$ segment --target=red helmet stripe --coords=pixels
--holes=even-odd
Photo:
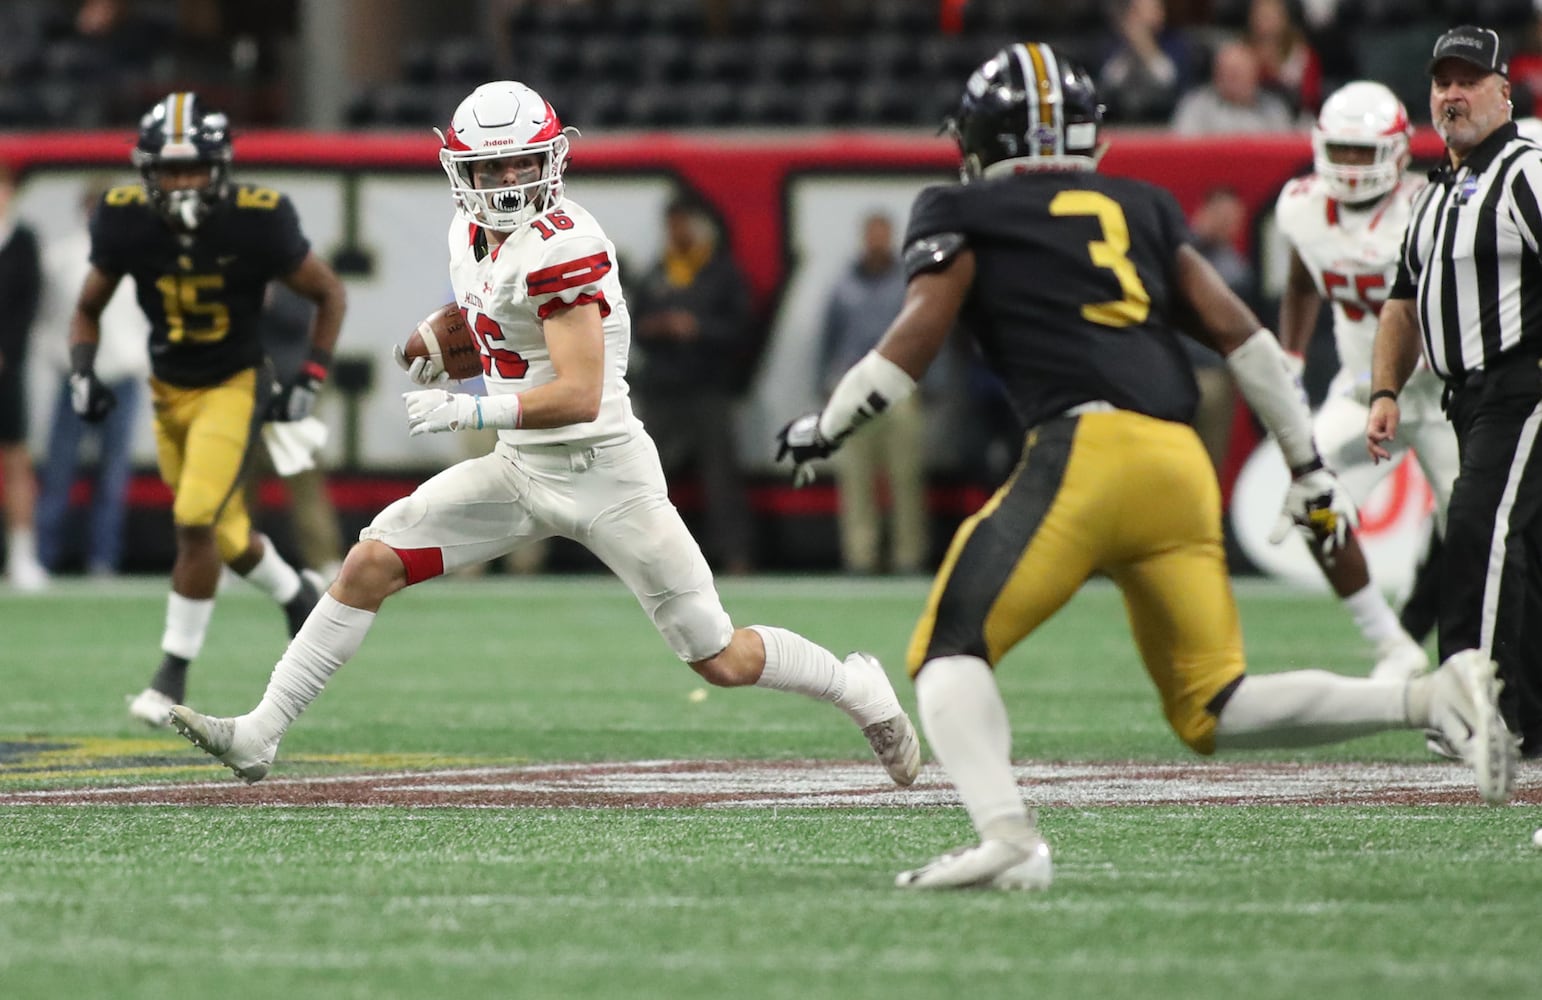
[[[543,103],[545,107],[545,121],[541,129],[529,139],[529,144],[541,143],[555,139],[562,132],[562,126],[552,106],[543,99]]]
[[[470,151],[471,148],[462,141],[457,134],[452,124],[447,133],[445,143],[446,147],[453,150],[462,151]]]

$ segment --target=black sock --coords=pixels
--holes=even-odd
[[[187,670],[189,665],[189,660],[170,653],[165,653],[161,664],[150,686],[155,690],[166,695],[179,704],[184,702]]]

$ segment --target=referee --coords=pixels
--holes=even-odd
[[[1422,355],[1446,383],[1445,407],[1460,443],[1460,467],[1449,505],[1439,626],[1439,658],[1474,649],[1496,660],[1504,686],[1500,706],[1526,757],[1542,757],[1542,449],[1536,446],[1542,419],[1542,148],[1519,136],[1511,114],[1507,59],[1494,30],[1462,25],[1439,36],[1429,62],[1431,119],[1447,147],[1448,162],[1431,174],[1431,183],[1418,195],[1403,243],[1397,279],[1380,316],[1374,349],[1367,441],[1373,459],[1385,459],[1399,425],[1398,393]]]

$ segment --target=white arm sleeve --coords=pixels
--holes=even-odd
[[[1261,328],[1225,357],[1226,361],[1244,397],[1268,430],[1274,435],[1291,470],[1297,470],[1319,461],[1312,434],[1311,415],[1300,382],[1292,376],[1285,354],[1272,332]]]
[[[828,442],[839,442],[864,424],[909,396],[915,389],[916,383],[902,368],[873,351],[869,352],[847,371],[835,388],[819,419],[819,432]]]

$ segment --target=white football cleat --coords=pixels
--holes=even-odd
[[[153,688],[146,688],[136,696],[127,696],[129,713],[149,726],[158,728],[167,726],[171,719],[171,710],[176,703],[171,697]]]
[[[1497,676],[1497,664],[1478,650],[1464,650],[1448,658],[1431,676],[1430,709],[1431,723],[1438,728],[1448,746],[1459,754],[1463,762],[1474,769],[1477,787],[1484,802],[1503,805],[1510,797],[1514,788],[1517,753],[1516,745],[1503,720],[1497,701],[1503,683]]]
[[[256,783],[266,776],[272,766],[277,746],[277,739],[264,743],[257,740],[250,732],[242,733],[244,717],[226,718],[205,716],[185,706],[177,705],[171,709],[171,725],[194,745],[216,758],[248,784]]]
[[[908,715],[904,712],[880,662],[870,654],[854,651],[846,657],[844,663],[848,671],[863,671],[868,673],[868,683],[884,693],[892,704],[894,714],[864,727],[862,731],[873,751],[896,784],[907,787],[914,782],[920,770],[920,744],[916,731]]]
[[[1053,881],[1053,867],[1049,845],[1037,835],[1031,842],[1019,843],[1002,840],[986,840],[975,846],[961,848],[942,855],[922,867],[900,873],[896,878],[896,887],[918,889],[980,888],[1034,891],[1048,889]]]
[[[1428,671],[1430,666],[1428,657],[1423,648],[1404,634],[1399,634],[1382,641],[1377,648],[1377,661],[1370,675],[1371,679],[1406,681]]]
[[[900,786],[910,786],[918,776],[921,762],[919,740],[914,727],[907,714],[902,711],[899,715],[864,728],[862,732],[893,781]]]
[[[1424,731],[1426,749],[1431,753],[1449,760],[1460,762],[1463,760],[1461,753],[1448,743],[1443,732],[1439,729],[1431,728]]]
[[[35,559],[18,557],[10,560],[8,565],[7,577],[11,587],[19,592],[35,593],[47,590],[51,582],[50,573]]]

